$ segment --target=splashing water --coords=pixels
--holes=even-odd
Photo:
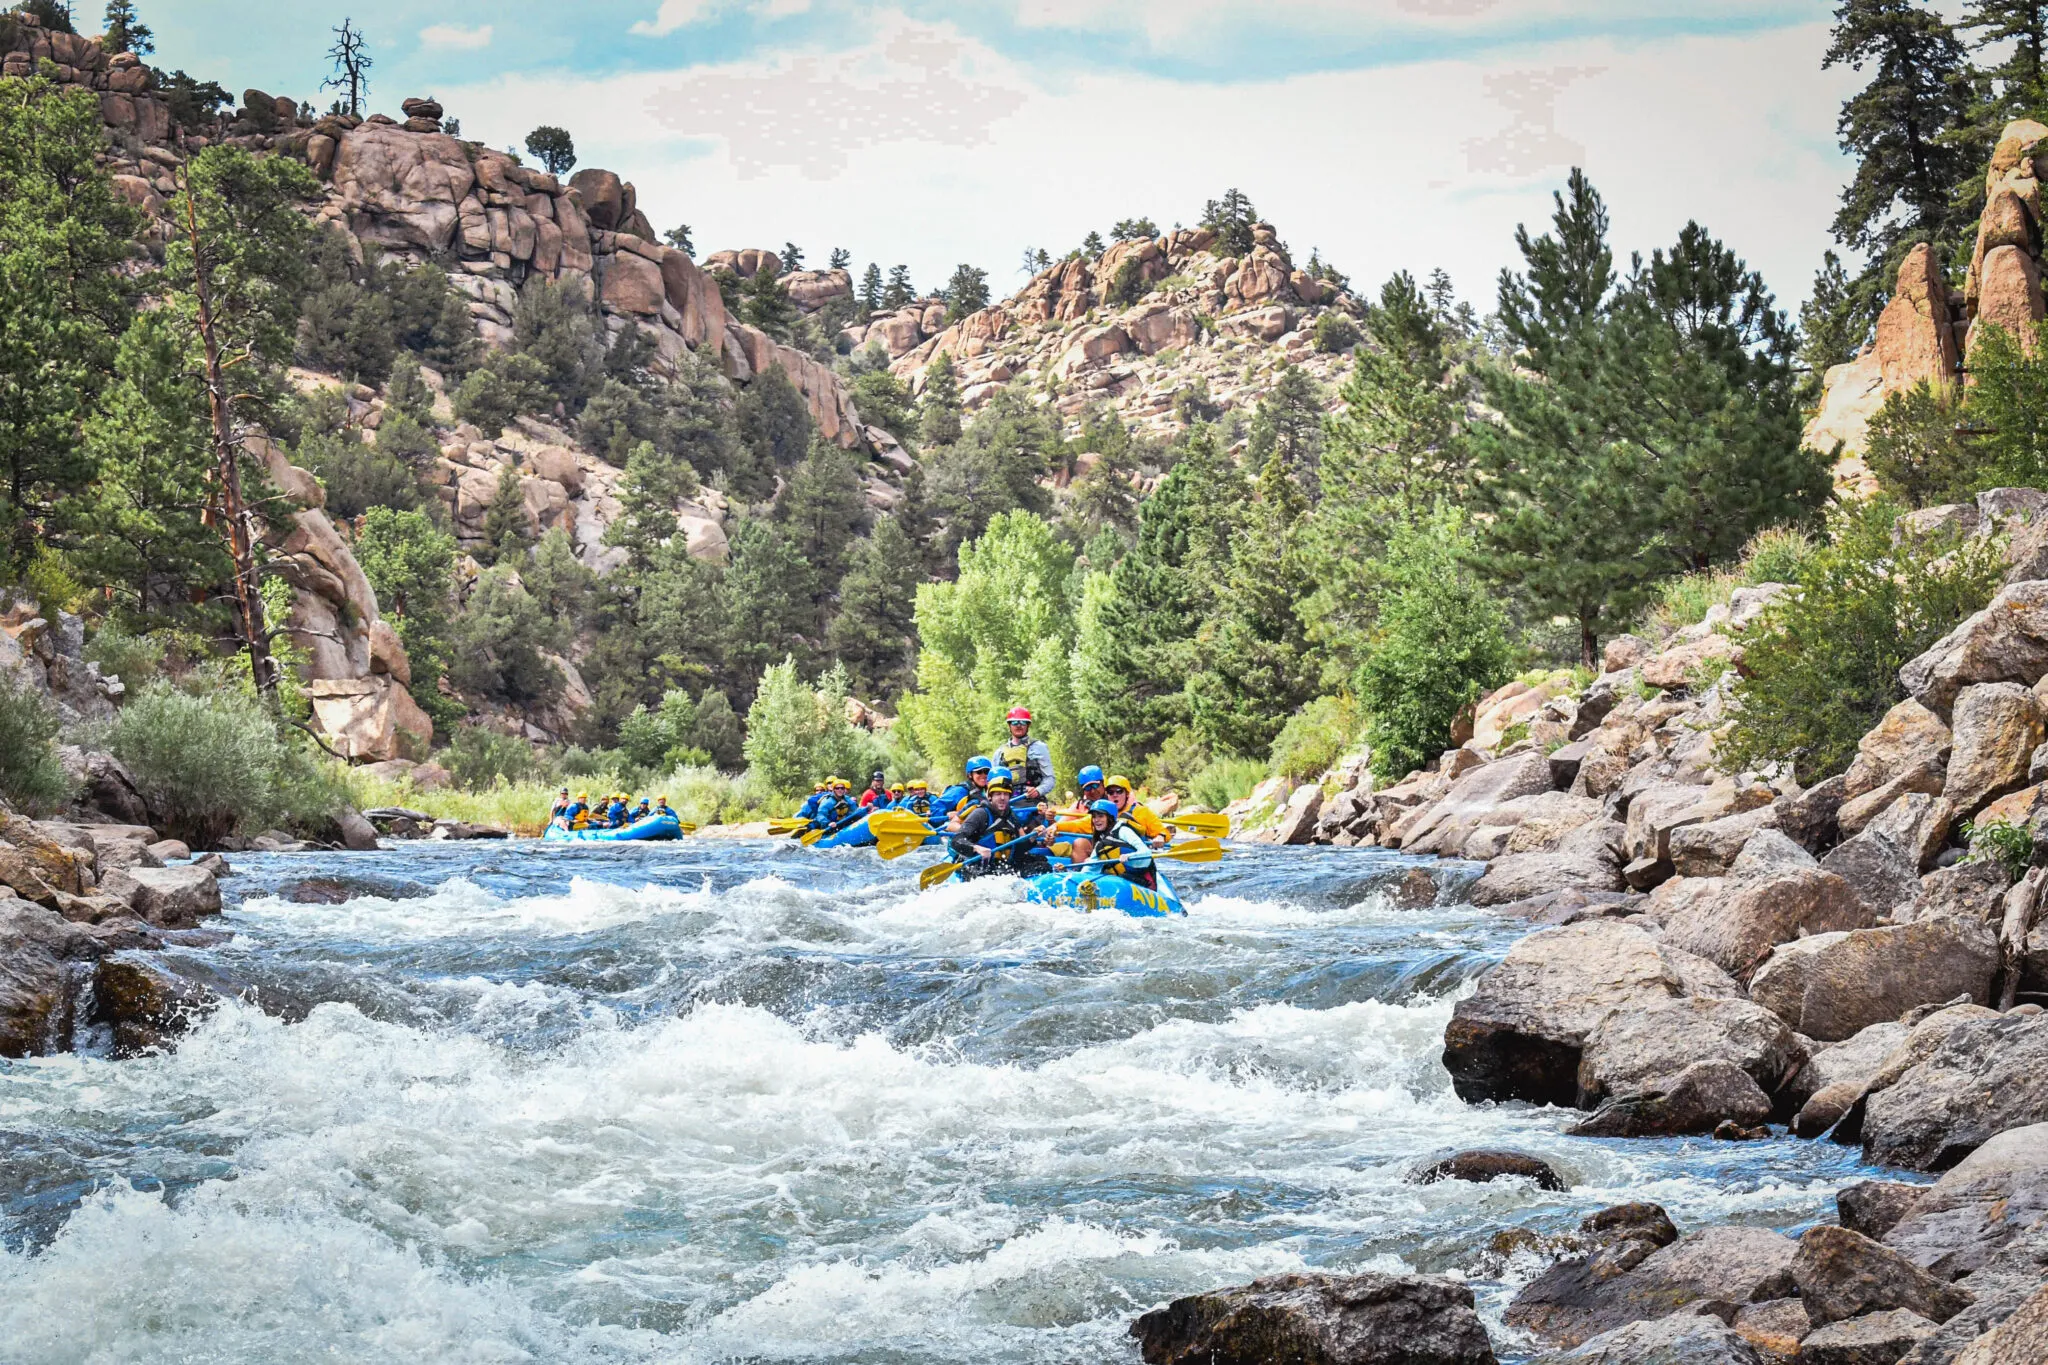
[[[438,845],[367,854],[249,856],[229,883],[231,942],[179,954],[191,973],[242,988],[170,1054],[120,1062],[82,1055],[0,1064],[0,1361],[1051,1361],[1136,1359],[1124,1330],[1134,1314],[1175,1295],[1302,1267],[1469,1272],[1505,1360],[1528,1348],[1498,1321],[1513,1285],[1483,1249],[1503,1227],[1566,1228],[1593,1208],[1634,1198],[1663,1202],[1683,1228],[1728,1218],[1796,1229],[1861,1169],[1833,1144],[1584,1141],[1561,1136],[1570,1114],[1458,1102],[1437,1057],[1453,1000],[1522,928],[1456,903],[1406,911],[1379,892],[1414,862],[1363,851],[1262,850],[1179,875],[1189,917],[1145,922],[1032,905],[1000,881],[918,893],[908,864],[770,844],[655,846]],[[1409,1185],[1403,1174],[1433,1151],[1507,1144],[1547,1157],[1575,1181],[1563,1195],[1517,1183]],[[309,876],[363,891],[340,904],[296,904],[288,893]]]

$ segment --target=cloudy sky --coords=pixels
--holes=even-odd
[[[1787,304],[1805,296],[1847,167],[1835,144],[1834,121],[1855,74],[1820,70],[1832,0],[769,0],[340,0],[141,0],[165,65],[241,88],[315,99],[331,27],[350,15],[371,41],[373,108],[395,114],[402,97],[433,94],[471,137],[510,146],[541,122],[570,128],[584,165],[606,165],[634,181],[656,226],[690,223],[699,250],[797,241],[815,264],[842,245],[857,262],[907,263],[920,287],[938,284],[960,260],[984,266],[1001,293],[1023,282],[1017,263],[1027,246],[1062,252],[1126,215],[1193,223],[1207,199],[1239,186],[1302,258],[1313,247],[1361,283],[1440,266],[1485,310],[1519,222],[1540,223],[1571,165],[1585,165],[1610,204],[1620,252],[1668,244],[1689,217],[1704,222],[1756,265]]]

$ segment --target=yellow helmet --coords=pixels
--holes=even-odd
[[[1130,778],[1123,776],[1112,776],[1105,782],[1105,787],[1110,790],[1122,790],[1128,792],[1132,791],[1133,787]]]
[[[814,783],[814,792],[822,792],[826,790],[828,785],[826,782],[821,781]]]
[[[922,779],[913,779],[907,785],[909,790],[920,791],[928,791],[929,787],[928,782]]]
[[[577,792],[575,800],[586,802],[589,800],[589,794],[586,790],[585,792]]]

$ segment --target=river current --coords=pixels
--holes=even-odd
[[[225,883],[227,942],[174,950],[193,972],[243,989],[166,1056],[0,1061],[0,1362],[1135,1362],[1129,1319],[1172,1296],[1305,1267],[1467,1274],[1505,1361],[1534,1350],[1501,1325],[1500,1309],[1541,1262],[1487,1254],[1501,1229],[1567,1230],[1589,1210],[1634,1199],[1662,1203],[1682,1229],[1735,1220],[1793,1232],[1830,1212],[1835,1189],[1870,1172],[1830,1143],[1569,1140],[1565,1111],[1460,1103],[1438,1058],[1452,1003],[1525,927],[1460,903],[1450,868],[1436,905],[1404,909],[1388,889],[1418,861],[1361,850],[1254,850],[1174,874],[1192,913],[1146,922],[1033,905],[1000,880],[917,892],[922,853],[896,862],[767,842],[563,847],[529,842],[412,845],[370,854],[241,855]],[[1476,1145],[1516,1147],[1551,1159],[1575,1184],[1548,1194],[1525,1183],[1409,1185],[1403,1175],[1432,1153]]]

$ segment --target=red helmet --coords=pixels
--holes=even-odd
[[[1007,715],[1007,722],[1029,722],[1033,719],[1031,711],[1027,707],[1018,706],[1010,709]]]

